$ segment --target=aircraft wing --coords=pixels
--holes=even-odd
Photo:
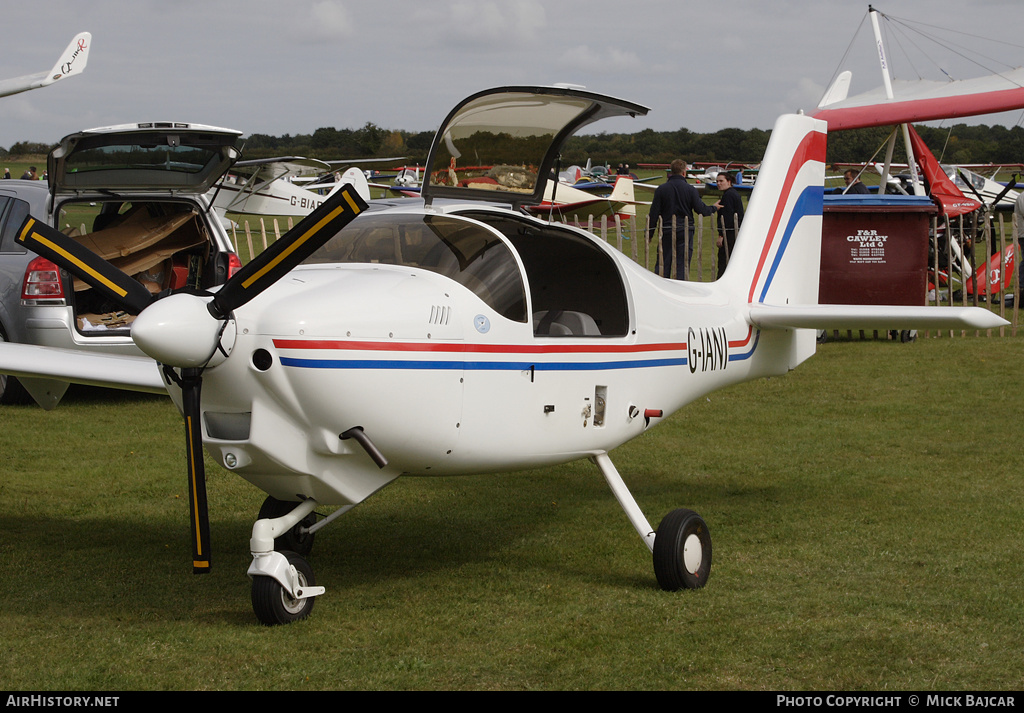
[[[811,116],[828,122],[828,131],[912,123],[996,113],[1024,108],[1024,66],[1006,72],[970,79],[945,82],[922,80],[896,80],[892,81],[893,99],[888,99],[882,87],[851,97],[829,103],[830,94]]]
[[[385,163],[392,163],[406,160],[408,157],[402,156],[400,157],[378,158],[365,158],[338,160],[331,160],[326,162],[331,166],[332,170],[338,170],[342,168],[366,164]]]
[[[906,329],[987,329],[1010,325],[1010,323],[989,310],[977,307],[885,306],[863,305],[835,305],[831,304],[776,306],[751,304],[749,314],[749,321],[755,327],[767,329],[790,329],[801,328],[820,329],[883,330]]]
[[[305,173],[322,173],[331,171],[331,165],[327,162],[316,159],[292,156],[237,161],[231,168],[231,172],[251,176],[256,176],[262,181],[268,181],[277,180],[284,177],[298,175]]]
[[[50,71],[0,81],[0,97],[14,94],[47,86],[60,79],[81,73],[86,67],[89,50],[91,46],[91,33],[83,32],[75,36]]]
[[[158,394],[167,394],[166,388],[156,362],[147,357],[139,357],[91,353],[80,351],[4,342],[0,344],[0,372],[17,377],[29,377],[49,379],[89,385]]]

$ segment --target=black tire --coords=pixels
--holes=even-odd
[[[315,597],[294,600],[281,584],[271,577],[261,575],[252,577],[251,599],[254,612],[261,625],[272,626],[293,623],[309,616],[315,603]],[[311,566],[304,558],[293,552],[281,552],[296,569],[298,573],[300,585],[305,586],[315,585],[315,580]]]
[[[695,589],[704,587],[710,574],[712,561],[712,546],[710,534],[706,523],[696,512],[686,509],[677,509],[665,516],[657,530],[653,553],[654,569],[659,586],[665,591],[677,591],[683,589]]]
[[[289,551],[307,557],[312,551],[315,535],[307,532],[300,532],[300,528],[312,526],[316,521],[316,516],[312,513],[287,532],[275,539],[275,550],[281,552]],[[261,507],[257,519],[274,519],[288,514],[296,507],[297,503],[284,501],[268,496]]]

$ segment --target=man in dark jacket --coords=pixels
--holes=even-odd
[[[869,190],[860,180],[859,173],[853,169],[849,169],[844,172],[844,179],[847,185],[843,192],[848,195],[869,194]]]
[[[673,243],[672,239],[673,217],[675,218],[676,279],[687,279],[690,262],[692,258],[695,228],[694,211],[706,216],[714,215],[715,209],[704,203],[695,187],[686,182],[687,163],[677,158],[670,164],[670,174],[668,180],[656,189],[650,209],[648,240],[653,236],[660,218],[662,223],[661,241],[664,264],[659,257],[656,263],[656,273],[667,277],[671,276],[671,267],[673,263]]]

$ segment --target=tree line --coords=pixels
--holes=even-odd
[[[666,164],[677,157],[692,162],[728,162],[757,163],[762,159],[771,132],[767,130],[728,128],[708,133],[695,132],[681,128],[675,131],[657,131],[647,129],[634,133],[602,133],[572,137],[562,151],[562,165],[584,164],[588,158],[598,162],[656,163]],[[244,139],[244,157],[250,159],[289,155],[334,160],[403,156],[405,162],[424,164],[433,135],[433,131],[417,132],[386,129],[369,122],[359,129],[320,128],[309,134],[275,136],[256,133]],[[927,145],[939,160],[948,163],[1024,163],[1024,127],[955,124],[949,128],[915,127]],[[831,133],[828,139],[827,158],[828,163],[855,163],[884,158],[884,145],[891,131],[887,126]],[[54,146],[36,142],[17,142],[6,151],[0,146],[0,157],[47,154]],[[904,156],[901,133],[897,132],[897,156]]]

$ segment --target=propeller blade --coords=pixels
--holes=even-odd
[[[211,572],[210,534],[201,425],[200,420],[201,373],[199,369],[182,369],[181,379],[175,379],[181,385],[185,427],[190,517],[190,536],[193,552],[193,574],[201,574]]]
[[[16,242],[62,267],[132,313],[136,315],[153,301],[153,297],[144,286],[71,238],[43,222],[28,216],[16,234]]]
[[[1010,181],[1007,184],[991,203],[991,207],[995,207],[1009,191],[1013,189],[1016,185],[1017,174],[1013,174]]]
[[[346,185],[307,216],[271,246],[258,255],[225,283],[209,304],[209,311],[216,319],[225,319],[236,308],[248,302],[295,267],[332,237],[360,213],[366,209],[367,205],[350,184]]]
[[[963,171],[958,168],[957,173],[961,179],[974,194],[977,198],[982,204],[982,205],[986,205],[985,201],[979,192],[974,186],[972,182],[969,177],[964,174]]]

